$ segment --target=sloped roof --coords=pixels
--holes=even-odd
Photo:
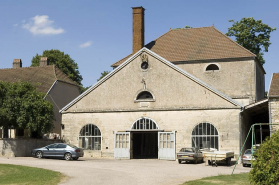
[[[251,52],[240,45],[212,26],[212,27],[191,28],[187,29],[177,29],[171,30],[161,36],[155,40],[148,43],[145,47],[156,53],[171,62],[200,60],[215,59],[235,58],[244,57],[256,57],[256,55]],[[118,66],[131,56],[131,54],[110,66],[114,67]]]
[[[56,80],[62,81],[70,84],[77,85],[73,80],[72,80],[57,67],[54,65],[48,65],[50,66],[36,67],[12,68],[4,69],[0,69],[0,81],[11,82],[16,82],[20,80],[29,82],[35,86],[36,86],[37,90],[46,94]]]
[[[273,73],[270,85],[268,96],[271,97],[279,97],[279,73]]]
[[[186,76],[200,85],[213,92],[234,105],[239,107],[243,107],[243,105],[237,102],[231,98],[212,87],[203,82],[185,71],[173,64],[168,61],[150,50],[144,47],[136,53],[130,57],[117,68],[111,72],[99,81],[94,85],[93,85],[88,89],[68,104],[60,110],[60,113],[64,113],[68,109],[84,97],[103,83],[110,78],[115,74],[122,69],[131,62],[142,53],[145,52],[160,60],[162,62],[180,73]]]

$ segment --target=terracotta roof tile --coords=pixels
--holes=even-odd
[[[251,52],[240,45],[222,33],[214,27],[204,27],[200,28],[180,29],[171,30],[161,36],[157,39],[144,46],[147,48],[171,62],[182,61],[204,60],[211,59],[237,58],[242,57],[255,57],[256,55]],[[116,67],[125,61],[131,54],[126,57],[111,65],[112,67]]]
[[[279,73],[273,73],[272,79],[271,82],[269,91],[268,96],[270,97],[274,96],[273,97],[279,96]]]
[[[48,65],[50,66],[38,67],[30,67],[18,68],[0,69],[0,81],[11,82],[16,82],[20,80],[27,81],[34,85],[40,92],[47,93],[50,88],[55,81],[57,80],[61,81],[75,85],[78,85],[73,81],[57,67],[54,65]]]

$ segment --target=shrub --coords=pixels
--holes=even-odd
[[[254,184],[279,184],[279,131],[275,132],[270,138],[268,137],[254,154],[256,160],[252,162],[253,169],[250,171],[249,178],[251,183]]]

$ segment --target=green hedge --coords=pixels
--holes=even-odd
[[[249,178],[251,183],[254,184],[279,184],[279,131],[275,132],[270,138],[268,137],[254,154],[256,160],[252,162],[253,169],[250,171]]]

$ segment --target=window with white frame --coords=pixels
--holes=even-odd
[[[192,147],[196,147],[200,149],[207,148],[214,148],[218,150],[219,150],[219,138],[217,129],[211,124],[206,122],[205,122],[197,125],[193,130],[191,135]]]
[[[95,150],[101,150],[101,133],[98,127],[92,124],[87,124],[80,130],[79,139],[79,147],[84,148],[82,149]]]

